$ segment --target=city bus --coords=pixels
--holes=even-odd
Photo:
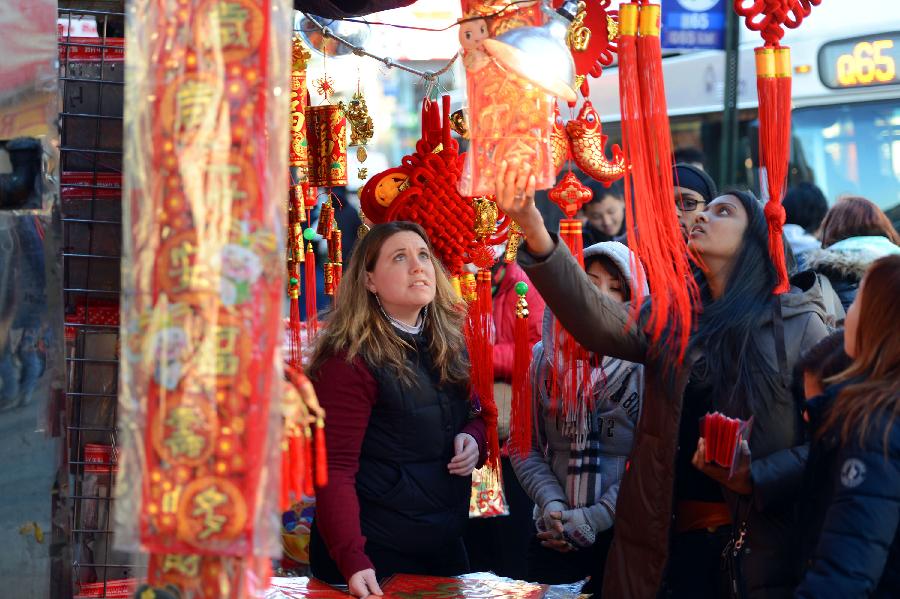
[[[887,8],[895,3],[882,0],[855,0],[847,2],[829,1],[815,7],[798,30],[788,30],[782,42],[791,48],[793,68],[792,145],[789,184],[809,180],[821,188],[831,204],[843,195],[862,195],[882,207],[896,223],[900,218],[900,11]],[[705,154],[705,168],[717,179],[720,165],[725,66],[723,51],[699,51],[667,55],[663,59],[667,102],[674,148],[696,147]],[[762,44],[759,35],[746,29],[742,22],[739,54],[737,180],[724,183],[743,185],[759,192],[757,98],[753,49]],[[591,100],[599,114],[610,144],[621,142],[618,73],[616,67],[605,68],[601,77],[590,81]]]

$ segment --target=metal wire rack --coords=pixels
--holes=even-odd
[[[62,110],[60,117],[61,212],[63,228],[63,284],[66,318],[66,359],[67,365],[66,426],[68,485],[63,491],[72,566],[60,591],[66,597],[128,597],[126,580],[144,575],[137,556],[113,550],[112,517],[116,454],[116,417],[119,344],[118,322],[120,285],[121,235],[122,116],[124,84],[124,0],[59,2],[59,52]]]

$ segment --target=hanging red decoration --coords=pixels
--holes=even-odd
[[[529,340],[528,321],[530,316],[526,296],[528,289],[527,283],[520,281],[514,286],[519,299],[515,306],[514,351],[512,379],[512,387],[509,450],[512,455],[525,456],[531,448],[533,427],[532,392],[531,380],[529,372],[532,356],[532,345]]]
[[[585,372],[584,368],[579,369],[577,365],[588,357],[586,351],[577,343],[569,332],[556,320],[554,326],[554,337],[557,341],[558,351],[555,352],[554,375],[551,381],[551,393],[554,400],[553,410],[565,415],[576,409],[578,404],[577,381],[579,374]],[[573,256],[580,265],[584,267],[582,227],[582,222],[574,217],[580,208],[592,198],[593,192],[581,183],[570,170],[563,178],[549,193],[549,198],[560,207],[567,217],[559,222],[559,233],[561,241],[566,244]],[[568,385],[564,377],[571,375],[573,381]]]
[[[551,151],[554,168],[557,175],[571,155],[569,138],[567,134],[565,123],[560,113],[558,104],[554,104],[554,124],[550,137]]]
[[[789,165],[791,118],[791,64],[789,47],[781,46],[780,41],[784,34],[784,27],[795,28],[811,13],[811,8],[820,4],[822,0],[756,0],[749,4],[743,0],[735,0],[734,9],[737,14],[745,18],[748,29],[760,32],[765,44],[755,50],[756,57],[757,88],[759,103],[759,140],[760,172],[765,169],[767,199],[765,211],[769,234],[769,253],[778,274],[778,281],[773,293],[777,294],[786,293],[790,289],[784,253],[782,232],[786,214],[782,205]]]
[[[563,178],[548,194],[551,200],[559,206],[568,219],[573,219],[580,208],[592,198],[593,193],[588,187],[584,186],[572,172],[568,172]]]
[[[372,222],[379,223],[397,220],[407,220],[419,223],[427,232],[437,255],[451,276],[460,276],[466,263],[473,262],[474,254],[483,246],[475,232],[476,213],[472,199],[462,196],[457,189],[464,157],[460,155],[458,142],[450,135],[450,96],[443,96],[443,111],[437,102],[427,99],[423,101],[422,116],[422,138],[417,142],[415,152],[404,157],[399,167],[389,169],[371,177],[360,192],[361,208]],[[495,234],[488,241],[489,246],[505,241],[509,219],[504,215],[498,215]]]
[[[679,361],[685,351],[691,330],[694,301],[697,291],[690,269],[685,245],[677,219],[671,171],[671,138],[663,82],[660,43],[660,5],[633,2],[619,6],[619,42],[618,46],[622,131],[626,161],[631,166],[625,184],[627,233],[629,246],[644,265],[650,288],[654,293],[646,329],[651,337],[653,347],[661,348],[665,330],[672,332],[666,341],[675,352],[665,352]],[[634,285],[636,292],[632,307],[632,316],[636,321],[644,299],[641,285]]]
[[[305,277],[306,317],[307,339],[310,339],[316,335],[318,331],[318,322],[316,288],[316,264],[315,255],[311,243],[315,239],[316,235],[315,229],[308,228],[303,232],[303,237],[306,242],[306,249],[304,262],[305,266],[304,273]]]
[[[291,505],[301,500],[304,495],[310,497],[314,495],[313,483],[323,479],[327,482],[327,467],[321,457],[318,445],[314,456],[313,448],[308,440],[312,435],[312,426],[318,432],[320,423],[324,424],[324,411],[319,404],[311,384],[300,368],[289,363],[285,365],[285,389],[282,410],[285,430],[282,455],[282,476],[281,499],[282,509],[289,509]]]
[[[576,119],[568,122],[565,126],[567,135],[570,141],[571,154],[575,163],[584,173],[608,187],[615,181],[622,178],[626,171],[625,158],[618,144],[612,146],[613,160],[608,160],[604,152],[607,136],[602,134],[602,126],[599,115],[588,99],[583,105]]]
[[[306,122],[308,142],[309,180],[311,185],[329,187],[347,185],[347,143],[346,116],[339,105],[327,105],[309,106],[306,111]]]
[[[577,87],[582,96],[586,98],[590,96],[588,77],[599,78],[603,68],[612,64],[617,50],[616,40],[618,33],[618,11],[610,11],[611,0],[583,0],[578,3],[575,16],[567,31],[566,42],[574,58]],[[576,103],[570,102],[571,107]]]

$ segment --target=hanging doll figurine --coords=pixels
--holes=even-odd
[[[487,65],[490,59],[483,47],[483,41],[490,37],[488,25],[485,19],[478,18],[461,22],[459,28],[459,38],[460,44],[463,49],[463,54],[462,58],[464,67],[470,72],[475,72],[480,70]]]

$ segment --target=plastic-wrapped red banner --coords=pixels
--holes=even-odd
[[[291,15],[290,4],[281,0],[150,0],[133,4],[129,15],[125,125],[126,147],[123,268],[123,335],[119,423],[123,454],[120,462],[118,543],[156,553],[237,556],[278,554],[277,490],[280,458],[282,301],[284,290],[284,204],[288,138]]]

